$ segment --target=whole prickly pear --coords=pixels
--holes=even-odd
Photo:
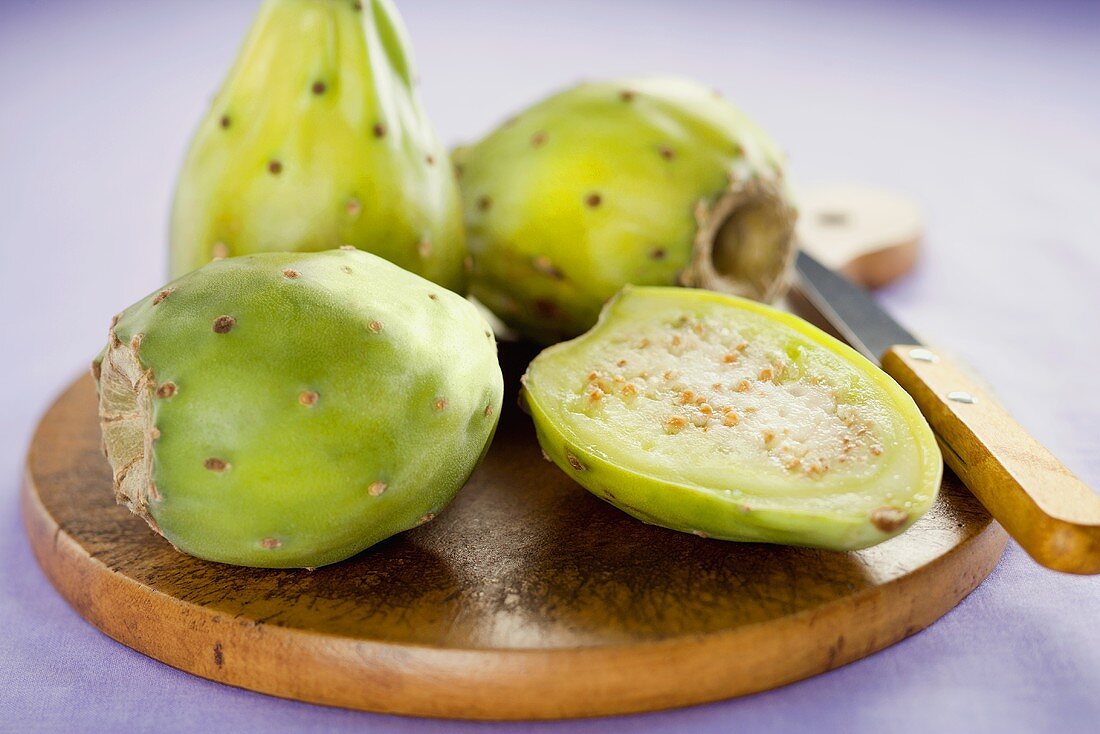
[[[171,221],[171,272],[174,278],[215,258],[267,251],[318,251],[349,245],[374,253],[452,290],[463,290],[465,249],[460,200],[450,162],[420,104],[406,35],[396,12],[388,0],[266,0],[232,70],[191,144],[177,187]]]
[[[698,286],[767,301],[781,293],[793,251],[792,233],[795,215],[784,180],[783,157],[771,139],[716,93],[693,82],[669,77],[582,84],[534,105],[474,145],[456,150],[455,158],[461,177],[469,244],[474,266],[470,291],[509,325],[535,340],[550,342],[574,336],[593,326],[605,301],[625,284]]]
[[[100,390],[100,419],[118,499],[184,552],[209,560],[260,567],[313,567],[342,560],[385,538],[433,518],[452,499],[486,451],[498,420],[503,384],[492,333],[472,305],[459,296],[372,255],[351,249],[314,254],[272,253],[222,260],[191,272],[125,310],[112,325],[109,344],[94,368]]]

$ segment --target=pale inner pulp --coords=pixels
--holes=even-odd
[[[737,324],[717,315],[686,313],[670,317],[624,320],[566,358],[576,367],[561,385],[565,410],[579,438],[615,453],[629,451],[632,462],[676,480],[708,486],[780,490],[783,495],[800,494],[790,479],[810,497],[824,490],[846,492],[866,490],[866,481],[885,473],[900,478],[914,468],[898,465],[909,463],[881,391],[841,357],[787,329],[778,329],[759,314],[737,311]]]

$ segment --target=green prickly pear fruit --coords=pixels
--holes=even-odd
[[[905,530],[931,507],[940,486],[943,462],[933,434],[911,398],[889,376],[852,349],[795,316],[737,297],[696,289],[627,287],[606,306],[596,327],[581,337],[546,349],[528,366],[522,394],[547,457],[589,491],[645,522],[707,537],[851,550],[876,544]]]
[[[476,144],[456,150],[455,161],[461,177],[468,242],[473,261],[470,292],[516,330],[544,344],[574,336],[593,326],[603,304],[625,284],[696,286],[767,301],[781,294],[792,259],[794,212],[784,180],[784,157],[770,138],[715,92],[685,79],[657,78],[581,84],[532,106]]]
[[[175,278],[215,258],[269,251],[319,251],[349,245],[369,251],[455,291],[464,291],[465,246],[459,194],[449,158],[434,134],[418,96],[408,40],[397,12],[387,0],[266,0],[235,64],[191,144],[177,186],[171,221],[171,274]]]
[[[313,567],[340,561],[389,536],[431,519],[447,505],[487,450],[499,416],[503,387],[493,335],[472,304],[459,296],[368,253],[348,249],[315,254],[269,253],[223,260],[191,272],[125,310],[112,325],[109,343],[97,368],[101,424],[117,497],[183,552],[208,560],[259,567]]]

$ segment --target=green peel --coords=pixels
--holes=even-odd
[[[450,161],[435,134],[420,101],[407,39],[398,14],[388,0],[266,0],[233,67],[191,143],[177,186],[171,220],[171,273],[174,278],[219,257],[274,251],[321,251],[347,245],[369,251],[457,292],[464,289],[466,252],[459,194]]]
[[[259,567],[314,567],[342,560],[392,535],[432,519],[450,502],[487,450],[499,416],[503,385],[493,335],[474,307],[461,297],[366,252],[338,250],[315,254],[267,254],[225,259],[192,272],[123,311],[112,325],[108,347],[93,368],[99,385],[101,426],[118,498],[182,551],[209,560]]]

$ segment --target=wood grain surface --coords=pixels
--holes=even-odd
[[[529,420],[509,398],[493,448],[467,487],[436,521],[396,537],[348,561],[314,571],[245,569],[201,561],[178,553],[112,499],[109,467],[101,453],[92,381],[81,377],[57,400],[37,429],[28,459],[23,508],[26,527],[37,558],[53,584],[81,615],[114,639],[177,668],[220,682],[305,701],[401,714],[486,719],[574,717],[644,711],[709,701],[771,688],[843,665],[898,641],[935,621],[978,585],[996,565],[1007,540],[1004,532],[950,473],[935,508],[905,534],[864,552],[845,553],[710,540],[644,525],[592,496],[542,459]],[[514,387],[531,351],[504,343],[502,355],[507,384]]]

